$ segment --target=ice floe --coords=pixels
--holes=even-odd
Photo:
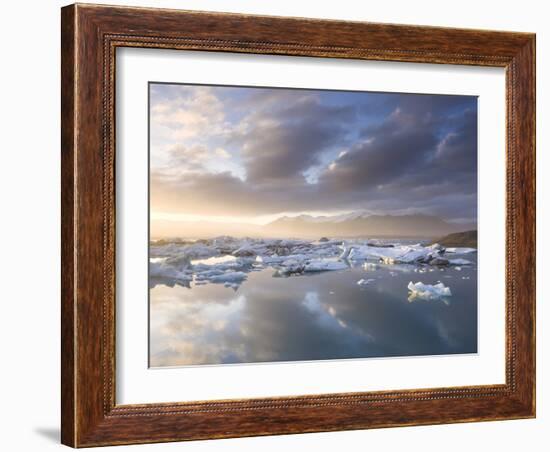
[[[466,254],[478,252],[476,248],[460,247],[451,247],[445,249],[445,252],[453,254]]]
[[[439,268],[452,267],[459,269],[463,266],[472,265],[472,261],[455,256],[476,252],[474,248],[446,248],[438,244],[426,246],[419,244],[406,244],[388,241],[380,242],[367,239],[337,240],[324,237],[323,240],[311,241],[295,239],[245,238],[222,236],[215,238],[195,241],[185,240],[162,241],[150,242],[150,284],[153,288],[157,284],[191,286],[191,284],[202,285],[207,283],[220,284],[236,288],[247,278],[248,273],[268,268],[275,270],[274,276],[291,277],[312,273],[345,270],[349,268],[361,268],[366,271],[378,272],[385,269],[391,271],[392,277],[398,272],[412,272],[425,273]]]
[[[448,297],[452,296],[450,288],[445,286],[442,282],[438,282],[437,284],[433,285],[429,284],[425,284],[421,282],[414,283],[410,281],[407,287],[410,293],[409,296],[409,301],[412,301],[416,299],[433,300],[439,299],[444,297]]]
[[[395,245],[391,247],[385,246],[362,245],[352,244],[343,244],[340,259],[355,260],[377,260],[385,264],[427,264],[431,261],[438,258],[445,251],[429,246],[425,247],[421,245]]]
[[[305,264],[304,268],[304,272],[317,272],[326,271],[343,270],[349,267],[344,262],[331,260],[312,260]]]
[[[149,262],[149,283],[152,288],[157,284],[164,284],[169,286],[173,286],[177,284],[188,287],[193,279],[193,274],[186,271],[179,270],[175,267],[164,262]]]
[[[472,263],[472,262],[466,259],[458,258],[456,259],[450,259],[449,262],[450,265],[459,265],[457,266],[471,265]]]

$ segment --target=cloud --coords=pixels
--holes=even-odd
[[[179,144],[172,146],[169,150],[169,152],[171,167],[177,170],[178,172],[183,173],[190,171],[196,171],[203,170],[205,162],[209,159],[209,151],[204,145],[196,145],[189,147]]]
[[[246,127],[232,135],[230,143],[239,147],[246,171],[247,181],[254,184],[266,184],[299,178],[303,184],[304,178],[302,173],[311,167],[317,165],[322,154],[333,146],[343,142],[347,135],[346,122],[353,118],[355,111],[354,106],[339,106],[323,105],[316,95],[305,95],[295,92],[275,90],[268,95],[256,96],[254,100],[250,99],[248,104],[254,112],[245,119]],[[294,96],[288,97],[291,92]]]
[[[157,138],[162,137],[174,140],[181,140],[200,136],[207,133],[211,133],[214,129],[222,130],[225,126],[225,118],[223,104],[215,94],[212,88],[205,86],[193,86],[177,85],[177,91],[169,85],[156,85],[156,94],[151,95],[151,126]],[[168,93],[172,93],[171,98]]]
[[[187,87],[182,91],[163,92],[154,106],[168,128],[182,118],[197,115],[208,120],[195,123],[200,133],[166,142],[167,158],[164,165],[153,166],[151,173],[151,206],[156,211],[206,215],[262,215],[282,212],[368,210],[383,213],[423,213],[439,215],[447,219],[475,219],[477,212],[477,101],[475,97],[402,94],[362,93],[276,89],[230,88],[197,89],[203,87]]]
[[[216,156],[217,156],[223,159],[229,159],[231,158],[231,154],[226,150],[222,148],[216,148],[214,152],[215,152]]]
[[[466,110],[463,115],[455,120],[457,127],[446,134],[439,143],[434,156],[434,163],[439,169],[456,172],[466,172],[470,174],[475,174],[477,167],[477,114],[471,110]]]
[[[385,121],[380,124],[362,129],[362,138],[349,148],[347,152],[340,154],[334,165],[319,178],[319,183],[326,185],[328,190],[340,191],[359,190],[365,190],[393,180],[411,171],[417,171],[424,164],[430,152],[435,148],[437,141],[429,124],[424,124],[422,119],[418,119],[412,115],[397,108]]]
[[[398,108],[378,125],[366,128],[361,132],[366,141],[355,143],[345,155],[337,158],[319,178],[319,183],[325,186],[326,191],[334,194],[344,192],[351,199],[355,194],[363,197],[370,209],[398,213],[420,212],[438,215],[449,218],[474,220],[477,214],[477,114],[471,108],[449,117],[441,113],[436,117],[430,109],[422,110],[413,104],[415,108]],[[441,124],[448,130],[442,135]]]

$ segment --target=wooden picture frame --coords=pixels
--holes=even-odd
[[[535,417],[535,34],[258,16],[75,4],[62,8],[62,355],[62,443],[75,447],[157,442],[462,422],[528,418]],[[506,71],[506,384],[498,385],[319,395],[308,396],[120,406],[115,403],[115,235],[115,51],[119,46],[358,59],[503,67]]]

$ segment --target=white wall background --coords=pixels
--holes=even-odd
[[[59,450],[59,366],[60,271],[59,208],[60,175],[59,142],[59,30],[61,1],[28,0],[7,2],[2,7],[0,88],[1,135],[0,182],[1,209],[0,233],[1,247],[0,272],[2,276],[0,342],[2,362],[0,377],[0,444],[4,451],[36,451]],[[549,124],[550,86],[550,33],[545,2],[535,0],[511,1],[506,0],[481,2],[468,0],[447,4],[435,0],[364,2],[351,0],[303,2],[288,0],[265,2],[259,0],[112,0],[119,4],[295,16],[524,31],[537,32],[538,218],[538,275],[542,277],[550,271],[543,255],[550,251],[550,239],[541,232],[550,230],[550,178],[543,176],[550,165],[549,146],[550,132],[541,125]],[[550,312],[543,279],[539,277],[537,325],[538,337],[538,415],[536,420],[513,421],[270,437],[123,447],[114,450],[255,451],[259,449],[266,451],[315,449],[320,450],[383,450],[431,451],[498,450],[502,452],[520,450],[547,451],[548,441],[543,442],[543,433],[550,431],[550,398],[548,370],[550,335],[545,331]]]

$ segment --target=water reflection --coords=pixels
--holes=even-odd
[[[359,267],[298,277],[274,278],[270,269],[253,272],[237,291],[215,284],[191,287],[156,285],[150,292],[150,362],[153,367],[189,365],[331,359],[469,353],[477,352],[477,283],[475,266],[458,271],[451,269],[417,274],[412,266],[392,266],[391,272],[382,266]],[[446,276],[445,284],[452,288],[452,303],[419,300],[409,303],[407,285],[411,280],[434,284]],[[356,285],[361,278],[373,278],[373,282],[367,285]]]

